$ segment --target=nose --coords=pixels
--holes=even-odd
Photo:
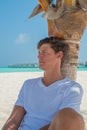
[[[40,52],[38,54],[38,58],[41,59],[44,57],[44,53]]]
[[[38,54],[38,58],[41,59],[43,58],[43,55],[42,54]]]

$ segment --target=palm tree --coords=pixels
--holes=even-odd
[[[44,11],[44,13],[45,14],[41,15],[47,19],[48,27],[48,35],[50,36],[54,36],[61,37],[65,39],[65,43],[69,45],[69,51],[67,56],[64,61],[62,68],[62,71],[63,75],[68,77],[72,79],[72,80],[76,80],[77,67],[78,63],[78,57],[80,42],[80,40],[85,29],[87,24],[87,0],[56,0],[56,4],[55,5],[53,0],[38,0],[39,4],[34,8],[33,13],[28,17],[30,18],[36,15],[42,11]]]

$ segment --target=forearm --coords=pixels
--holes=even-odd
[[[5,124],[2,129],[3,130],[18,130],[19,126],[19,125],[15,120],[11,120],[9,119]]]
[[[18,130],[19,126],[20,126],[21,122],[23,119],[26,112],[25,112],[24,108],[23,108],[19,106],[15,106],[11,115],[6,122],[2,129],[3,130]]]

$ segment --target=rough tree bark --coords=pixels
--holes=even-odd
[[[78,56],[80,44],[80,40],[86,27],[87,23],[87,2],[84,0],[79,0],[83,5],[81,5],[86,7],[86,11],[83,10],[83,7],[78,9],[76,12],[71,12],[73,11],[66,13],[64,13],[61,17],[54,19],[52,19],[48,20],[47,18],[48,28],[48,35],[50,36],[54,36],[61,37],[65,39],[65,43],[69,45],[69,49],[68,54],[63,63],[62,70],[63,75],[68,77],[73,80],[76,80],[77,67],[78,63]],[[42,11],[47,12],[47,10],[50,4],[53,0],[38,0],[39,4],[34,10],[31,16],[30,17],[30,18],[36,15]],[[63,2],[65,2],[66,6],[71,7],[73,3],[74,5],[78,3],[78,0],[60,0],[56,0],[56,8],[59,8],[59,2],[61,6],[62,4],[63,6]]]
[[[87,24],[87,13],[81,10],[80,10],[75,13],[69,13],[64,15],[60,18],[53,20],[52,21],[48,20],[48,35],[51,36],[56,36],[65,38],[65,43],[69,45],[69,50],[68,55],[65,59],[62,67],[62,71],[63,75],[68,77],[73,80],[76,80],[77,69],[78,61],[78,57],[80,44],[80,40]]]
[[[48,26],[48,35],[50,36],[54,36],[61,37],[65,39],[65,43],[69,45],[69,49],[67,57],[65,58],[63,64],[62,68],[62,72],[63,76],[66,76],[73,80],[76,80],[77,69],[78,61],[78,57],[80,44],[80,40],[85,29],[87,24],[87,12],[82,10],[83,9],[79,9],[79,10],[75,12],[65,13],[62,17],[52,20],[47,20]],[[65,0],[66,4],[68,3],[69,5],[73,4],[71,3],[77,1],[75,0]],[[47,2],[50,0],[44,0],[44,2],[46,6],[40,5],[44,7],[46,7],[42,9],[45,11],[46,11],[47,6]],[[58,6],[58,5],[61,0],[56,0],[56,6]],[[40,3],[41,5],[42,0],[38,0]]]

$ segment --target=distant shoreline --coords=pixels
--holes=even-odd
[[[7,73],[18,72],[42,72],[44,70],[42,70],[37,67],[32,67],[34,68],[30,67],[0,67],[0,73],[5,73],[9,72]],[[79,67],[78,66],[77,71],[87,71],[87,67]]]

